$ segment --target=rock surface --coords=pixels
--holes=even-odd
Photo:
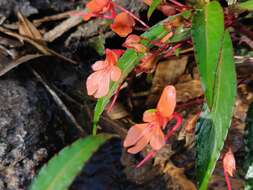
[[[9,190],[18,190],[25,189],[34,175],[35,175],[35,168],[43,162],[45,162],[50,150],[46,145],[48,139],[46,133],[51,113],[47,109],[49,106],[49,102],[45,93],[41,87],[37,87],[35,82],[27,81],[26,82],[22,81],[23,87],[20,82],[14,79],[5,79],[0,81],[0,159],[0,189]]]
[[[41,11],[47,11],[61,12],[72,9],[75,9],[77,5],[81,5],[82,1],[80,1],[60,0],[1,0],[0,3],[0,15],[7,17],[14,15],[19,9],[25,16],[29,16],[40,12]]]

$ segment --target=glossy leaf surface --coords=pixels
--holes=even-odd
[[[215,1],[208,4],[194,16],[192,34],[194,43],[195,55],[197,61],[203,87],[204,87],[207,104],[205,107],[197,126],[196,136],[197,144],[197,152],[196,169],[198,185],[200,190],[204,190],[207,189],[209,180],[215,167],[217,159],[218,159],[230,126],[234,107],[236,92],[236,78],[235,67],[233,59],[233,51],[232,42],[228,31],[224,32],[223,13],[222,9],[218,2]]]
[[[201,10],[197,11],[193,18],[192,29],[192,37],[194,45],[195,58],[198,65],[199,70],[201,78],[203,88],[204,88],[208,106],[211,108],[213,103],[214,83],[216,75],[216,67],[218,62],[219,56],[219,51],[221,47],[224,30],[224,17],[222,8],[218,2],[215,1],[208,4]]]

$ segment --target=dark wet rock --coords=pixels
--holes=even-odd
[[[53,150],[52,147],[48,146],[50,138],[47,133],[50,119],[52,113],[50,110],[49,101],[46,93],[42,87],[38,87],[36,83],[31,81],[24,81],[20,82],[14,79],[6,79],[4,80],[0,80],[0,156],[0,189],[9,190],[20,190],[26,188],[35,174],[35,169],[47,160],[49,154],[52,154]],[[53,135],[56,140],[57,136]]]
[[[74,9],[79,5],[83,4],[83,2],[81,1],[60,0],[59,0],[1,0],[0,3],[0,15],[7,17],[14,15],[19,10],[26,16],[28,16],[39,13],[40,11],[55,12],[62,12],[68,10]]]
[[[26,16],[30,16],[30,15],[38,13],[38,10],[30,4],[30,1],[24,0],[18,0],[20,1],[14,0],[1,0],[0,3],[0,16],[3,16],[8,17],[12,15],[19,10]]]
[[[36,7],[39,10],[46,11],[44,10],[49,10],[57,12],[61,12],[69,10],[72,10],[78,8],[76,7],[83,4],[88,0],[30,0],[32,6]]]

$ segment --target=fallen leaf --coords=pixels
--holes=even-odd
[[[3,65],[1,59],[0,72],[0,77],[2,76],[11,70],[15,68],[23,63],[27,62],[34,59],[44,56],[45,55],[39,54],[29,54],[27,55],[26,55],[15,60],[9,62]]]
[[[22,15],[22,13],[18,11],[17,14],[17,16],[19,20],[18,25],[19,33],[24,36],[28,37],[34,40],[42,41],[42,36],[39,31],[33,24],[33,23],[29,21],[26,17]]]
[[[172,180],[171,181],[175,184],[181,188],[178,189],[189,190],[197,190],[196,186],[188,179],[187,178],[184,173],[184,170],[185,169],[176,167],[173,163],[169,162],[170,163],[167,163],[163,171],[165,174],[170,176]]]

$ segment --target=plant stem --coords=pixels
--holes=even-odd
[[[186,6],[182,4],[175,0],[169,0],[170,2],[178,6],[179,7],[184,7]]]
[[[227,186],[228,190],[232,190],[229,178],[228,174],[225,170],[224,168],[223,168],[225,179]]]
[[[174,112],[173,116],[171,117],[177,120],[176,124],[173,126],[171,130],[169,130],[165,138],[165,141],[167,141],[174,133],[181,125],[182,123],[182,116],[178,113]]]

